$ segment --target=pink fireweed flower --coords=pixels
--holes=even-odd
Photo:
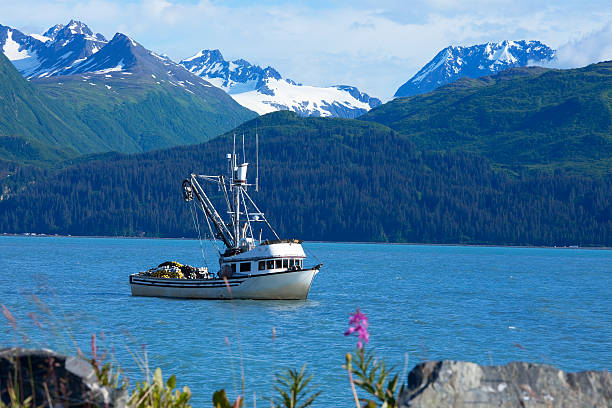
[[[369,334],[367,330],[368,324],[368,319],[366,315],[360,312],[359,307],[356,312],[357,313],[352,314],[349,320],[349,329],[343,334],[346,336],[350,335],[356,332],[358,335],[358,340],[357,347],[361,349],[363,346],[362,340],[369,343]]]

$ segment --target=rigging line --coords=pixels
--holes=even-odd
[[[242,198],[242,199],[245,211],[248,228],[250,232],[250,236],[254,239],[253,232],[250,219],[248,210],[245,197],[243,193]]]
[[[269,228],[277,239],[280,239],[278,235],[274,229],[272,227],[265,216],[257,206],[245,190],[244,194],[249,200],[258,213],[262,214],[262,217],[264,221]]]
[[[322,263],[320,259],[316,256],[314,252],[308,249],[305,249],[304,247],[305,252],[310,256],[311,256],[316,259],[317,263],[321,264]]]
[[[201,231],[199,223],[199,219],[197,215],[197,208],[194,212],[194,208],[195,204],[192,200],[192,205],[189,206],[192,217],[198,233],[199,242],[200,244],[201,254],[205,265],[208,270],[208,264],[203,247],[202,239],[201,235]],[[195,215],[194,217],[194,213],[195,211]]]
[[[221,254],[221,252],[218,246],[217,247],[215,236],[212,230],[212,227],[208,218],[208,217],[205,216],[205,219],[207,223],[211,235],[211,239],[210,240],[213,246],[218,253]]]

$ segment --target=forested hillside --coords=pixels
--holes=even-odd
[[[244,133],[247,139],[247,160],[254,161],[254,134],[257,127],[260,138],[260,192],[252,194],[282,236],[318,240],[502,244],[525,245],[612,245],[612,183],[610,179],[587,178],[564,173],[526,172],[511,178],[493,170],[487,161],[476,155],[459,152],[422,152],[417,149],[411,139],[379,124],[362,121],[298,117],[287,112],[278,112],[250,121],[237,129],[238,139]],[[231,138],[229,134],[202,144],[134,155],[123,155],[83,163],[46,177],[32,168],[19,170],[12,178],[24,180],[39,177],[39,181],[12,191],[10,197],[0,202],[0,231],[96,235],[137,235],[173,237],[196,236],[188,205],[181,199],[181,181],[190,172],[217,174],[225,170],[225,154],[231,150]],[[251,165],[250,178],[255,179]]]
[[[21,76],[4,54],[0,53],[0,158],[6,160],[19,160],[28,161],[35,157],[42,157],[42,161],[50,161],[57,160],[58,156],[65,157],[76,156],[78,149],[93,149],[95,143],[88,139],[94,135],[69,112],[62,112],[61,106],[31,84]],[[74,137],[75,132],[80,137]]]
[[[446,151],[460,150],[480,154],[487,158],[496,166],[518,172],[525,168],[549,170],[564,169],[574,174],[602,176],[612,176],[612,62],[605,62],[577,69],[563,70],[551,70],[539,68],[520,68],[508,70],[494,76],[477,79],[465,78],[424,95],[396,99],[377,108],[359,118],[384,124],[411,138],[419,148]]]
[[[224,92],[190,74],[181,67],[176,68],[188,79],[174,83],[154,79],[155,74],[137,71],[118,74],[83,74],[39,79],[34,82],[25,80],[6,57],[0,52],[0,159],[57,166],[59,161],[83,154],[105,152],[113,150],[132,153],[186,144],[198,143],[212,138],[257,115],[239,105]],[[190,89],[180,86],[179,82],[184,82],[192,77],[201,82],[194,85]],[[181,78],[178,72],[175,77]]]

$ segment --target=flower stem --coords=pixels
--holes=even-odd
[[[347,362],[346,366],[348,374],[349,380],[354,398],[356,404],[356,408],[361,408],[359,402],[359,401],[354,383],[354,381],[352,376],[352,372],[351,361],[352,357],[349,352],[346,355],[346,362]]]

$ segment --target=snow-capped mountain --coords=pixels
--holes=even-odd
[[[394,97],[406,97],[429,92],[443,85],[453,82],[463,76],[474,78],[490,75],[512,67],[518,67],[536,64],[552,60],[555,55],[555,51],[539,41],[504,41],[496,43],[486,43],[468,47],[456,46],[449,46],[441,51],[409,80],[396,91]]]
[[[90,85],[103,84],[108,90],[162,86],[170,86],[192,94],[202,96],[211,103],[218,98],[227,99],[227,95],[203,79],[191,73],[165,56],[161,56],[145,48],[125,34],[118,33],[97,52],[84,59],[80,60],[65,68],[53,76],[35,79],[39,82],[51,82],[82,81],[92,83]]]
[[[178,63],[194,74],[205,78],[214,85],[224,90],[230,94],[240,93],[250,91],[257,89],[265,84],[264,80],[268,78],[281,79],[281,75],[276,70],[271,67],[263,68],[251,64],[247,61],[240,59],[233,61],[226,61],[219,50],[203,50],[195,55]]]
[[[381,104],[379,99],[371,97],[354,87],[342,85],[327,87],[306,86],[282,77],[280,73],[271,67],[262,68],[242,59],[231,61],[226,61],[219,50],[204,50],[191,57],[183,60],[178,63],[191,72],[201,77],[230,94],[238,103],[260,114],[264,114],[280,110],[291,110],[302,116],[328,116],[350,118],[356,117]]]
[[[52,27],[41,35],[36,34],[28,35],[10,27],[0,25],[0,48],[25,78],[39,78],[57,75],[62,75],[64,71],[81,62],[101,49],[108,41],[100,34],[94,34],[86,25],[79,21],[72,20],[66,25],[59,24]]]
[[[59,24],[49,28],[43,35],[33,34],[28,35],[10,27],[0,25],[0,48],[25,78],[39,81],[52,78],[63,77],[60,82],[69,80],[88,81],[96,79],[105,83],[108,90],[127,86],[140,87],[145,84],[157,86],[169,85],[190,93],[208,97],[227,96],[211,84],[170,60],[167,56],[161,56],[146,49],[125,34],[117,33],[109,42],[100,34],[95,34],[82,22],[72,20],[66,25]],[[120,79],[119,83],[113,82]]]

